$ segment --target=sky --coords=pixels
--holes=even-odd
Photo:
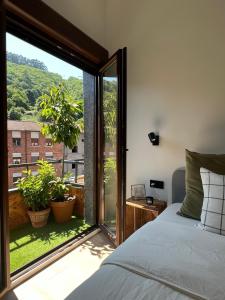
[[[49,72],[57,73],[61,75],[64,79],[66,79],[71,76],[81,78],[82,80],[83,76],[83,73],[81,69],[77,68],[50,54],[24,41],[8,33],[7,32],[6,39],[6,48],[8,52],[10,52],[21,55],[27,58],[32,59],[36,59],[44,63],[47,67]]]

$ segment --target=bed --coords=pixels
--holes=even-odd
[[[198,229],[198,221],[182,217],[176,214],[179,208],[184,192],[184,170],[179,170],[177,175],[173,177],[173,203],[154,221],[146,224],[131,236],[106,259],[98,271],[68,296],[67,300],[77,299],[78,300],[121,300],[142,300],[146,299],[151,300],[165,300],[172,299],[177,300],[200,299],[221,300],[225,299],[225,237]]]

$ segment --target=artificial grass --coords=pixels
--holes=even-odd
[[[63,224],[56,224],[52,216],[49,217],[48,223],[45,227],[34,229],[31,224],[27,224],[20,228],[10,231],[10,271],[11,273],[44,254],[57,246],[81,233],[90,227],[84,220],[73,216],[70,222]]]

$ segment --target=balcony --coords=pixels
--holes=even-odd
[[[78,173],[77,166],[84,163],[81,160],[77,161],[65,161],[65,163],[72,163],[76,165],[74,176],[70,177],[69,190],[69,195],[75,195],[76,197],[72,218],[69,222],[62,224],[57,224],[54,219],[52,213],[50,214],[47,225],[41,228],[33,228],[28,217],[26,208],[23,201],[23,197],[16,187],[9,190],[8,198],[9,202],[9,217],[10,239],[10,270],[13,275],[31,263],[34,262],[53,251],[58,247],[73,239],[73,238],[86,231],[92,225],[85,222],[84,180],[84,176],[79,176]],[[28,164],[23,164],[9,165],[9,168],[23,168],[28,169],[36,165],[36,163],[32,163]],[[59,164],[61,161],[50,161],[54,164]]]

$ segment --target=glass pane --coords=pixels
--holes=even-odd
[[[7,32],[7,84],[8,124],[8,190],[10,241],[10,270],[13,275],[41,256],[53,251],[57,247],[84,232],[96,223],[95,207],[94,162],[94,154],[95,76],[88,73],[12,35]],[[45,222],[37,222],[31,217],[35,214],[41,215],[41,220],[45,217]],[[61,216],[57,215],[57,207],[59,202],[63,202],[60,208]],[[70,212],[67,216],[66,209],[69,205]],[[42,164],[37,160],[43,160]]]
[[[115,61],[104,73],[103,76],[103,112],[104,134],[104,146],[103,153],[104,165],[103,169],[104,179],[104,223],[114,235],[116,232],[116,212],[117,190],[117,171],[116,169],[117,155],[116,151],[117,147],[117,120],[118,94],[117,96],[118,84],[116,63]]]

